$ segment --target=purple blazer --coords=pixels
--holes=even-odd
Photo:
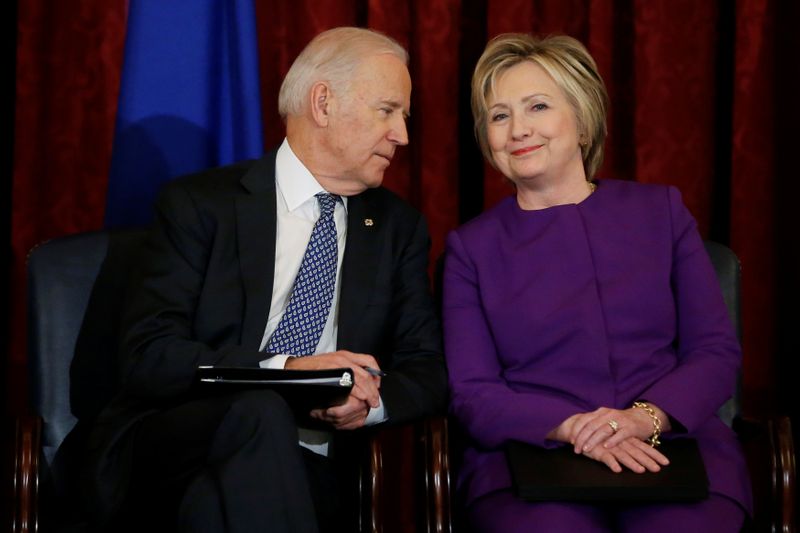
[[[513,196],[448,235],[443,298],[445,349],[451,389],[451,412],[463,426],[469,439],[458,481],[468,504],[479,496],[512,485],[502,446],[513,439],[549,447],[561,445],[544,437],[570,415],[604,406],[622,409],[643,398],[664,410],[698,440],[713,492],[727,496],[751,512],[750,485],[744,458],[734,433],[715,415],[718,409],[733,393],[742,356],[714,272],[692,217],[675,188],[601,179],[595,192],[579,204],[562,205],[535,211],[522,211]]]

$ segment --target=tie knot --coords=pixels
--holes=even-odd
[[[334,195],[327,193],[319,193],[315,195],[319,203],[321,216],[331,216],[334,211],[337,201],[340,201],[340,197],[338,195]]]

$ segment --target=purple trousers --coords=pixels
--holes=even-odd
[[[550,533],[640,532],[655,533],[738,533],[742,528],[745,518],[745,511],[735,502],[723,496],[713,494],[706,500],[697,503],[648,505],[593,505],[561,502],[533,503],[523,501],[517,498],[509,491],[498,491],[477,499],[467,510],[471,528],[478,533],[531,533],[535,532]]]

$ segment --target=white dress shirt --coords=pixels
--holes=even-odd
[[[260,347],[263,351],[286,310],[298,271],[314,226],[321,212],[315,195],[325,191],[291,149],[285,138],[276,155],[276,201],[277,225],[273,289],[269,316]],[[334,212],[334,220],[337,232],[338,255],[336,281],[330,311],[314,355],[336,351],[336,342],[338,330],[338,308],[341,280],[341,268],[347,236],[347,198],[342,196],[342,203],[337,202]],[[322,455],[328,455],[328,447],[331,436],[329,432],[299,428],[300,445]],[[387,417],[382,401],[378,407],[370,409],[365,424],[371,425],[384,421]],[[260,367],[273,368],[283,368],[290,355],[279,354],[260,362]]]

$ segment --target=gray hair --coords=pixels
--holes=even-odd
[[[331,86],[332,90],[346,92],[354,72],[364,58],[382,54],[392,54],[408,64],[408,52],[393,39],[377,31],[354,27],[341,27],[325,31],[316,36],[299,55],[292,65],[281,86],[279,94],[279,113],[284,120],[290,115],[299,115],[305,111],[309,91],[314,84],[320,81],[327,81]]]

